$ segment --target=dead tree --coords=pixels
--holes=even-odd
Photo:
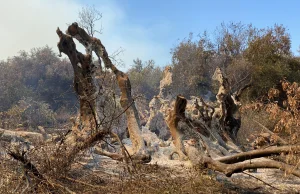
[[[221,130],[226,130],[231,139],[235,141],[237,140],[237,134],[241,124],[241,119],[238,110],[241,106],[240,99],[241,96],[243,91],[247,88],[251,86],[251,82],[238,90],[239,91],[232,91],[229,83],[228,80],[222,71],[219,67],[217,67],[212,78],[220,83],[218,92],[216,96],[217,100],[218,105],[219,103],[219,108],[216,108],[213,117],[218,119],[220,126]]]
[[[74,23],[68,27],[67,33],[72,37],[76,38],[86,49],[90,53],[95,52],[100,62],[101,58],[106,68],[110,69],[115,74],[119,87],[121,91],[121,97],[120,102],[122,107],[125,111],[127,118],[127,123],[128,129],[133,146],[133,150],[131,154],[142,155],[150,160],[149,156],[146,152],[145,144],[143,139],[141,135],[141,126],[139,117],[137,109],[133,98],[131,92],[131,86],[130,81],[128,77],[125,73],[121,71],[114,65],[110,59],[108,54],[104,46],[99,39],[92,37],[86,33],[86,31],[80,27],[79,27],[77,23]]]
[[[168,125],[170,129],[171,134],[174,140],[174,144],[176,148],[176,151],[179,156],[181,160],[187,160],[187,156],[182,139],[183,137],[183,133],[182,129],[178,127],[178,124],[180,120],[185,118],[185,109],[187,104],[187,100],[183,97],[181,96],[177,96],[177,97],[173,111],[172,109],[166,119]]]
[[[259,149],[247,152],[243,152],[238,148],[238,144],[234,139],[240,126],[240,117],[235,117],[241,104],[239,100],[241,94],[247,87],[251,86],[251,82],[243,87],[238,91],[232,92],[229,84],[226,78],[223,74],[219,67],[217,68],[213,78],[219,81],[220,86],[217,97],[219,108],[215,108],[215,113],[212,119],[218,122],[220,129],[215,129],[218,125],[207,126],[196,117],[187,117],[188,114],[185,113],[186,109],[187,100],[181,95],[177,97],[174,107],[167,118],[167,122],[170,128],[171,133],[173,137],[176,150],[181,159],[187,157],[194,164],[223,173],[227,176],[231,176],[232,174],[242,172],[247,169],[268,168],[272,168],[279,169],[295,176],[300,177],[300,171],[298,166],[292,165],[285,160],[278,158],[279,161],[268,158],[270,157],[283,156],[287,155],[291,156],[299,154],[300,150],[299,145],[295,145],[275,146],[264,149]],[[193,132],[192,139],[185,139],[185,133],[190,133]],[[206,136],[208,131],[217,141],[213,142],[213,138]],[[298,85],[295,83],[292,91],[297,91]],[[183,144],[185,141],[189,141],[194,143]],[[240,153],[233,154],[232,152],[238,152]],[[199,107],[196,108],[200,111]]]
[[[76,45],[73,40],[71,36],[64,34],[58,27],[57,31],[56,31],[60,39],[57,45],[60,53],[63,53],[67,55],[72,65],[74,72],[74,89],[79,98],[80,104],[79,116],[78,119],[73,127],[73,132],[78,136],[85,136],[92,131],[90,130],[98,128],[99,122],[99,118],[97,110],[98,102],[102,102],[98,98],[102,97],[100,89],[95,80],[94,70],[95,66],[92,62],[92,56],[89,54],[84,55],[76,50]]]
[[[151,101],[149,103],[150,115],[146,124],[146,127],[151,131],[155,132],[161,139],[166,140],[170,138],[170,131],[167,124],[165,120],[166,115],[167,117],[168,110],[170,107],[171,100],[174,98],[171,85],[172,85],[172,70],[170,66],[167,66],[164,70],[162,80],[161,79],[159,88],[160,90],[158,95],[153,97]]]
[[[167,119],[174,141],[176,151],[182,160],[188,158],[195,165],[200,165],[204,167],[224,173],[227,176],[231,176],[232,174],[242,172],[247,169],[266,168],[273,168],[283,170],[300,178],[300,171],[297,167],[281,162],[269,159],[259,160],[254,160],[257,158],[287,154],[294,154],[299,153],[300,149],[299,145],[291,146],[272,147],[265,149],[239,153],[231,155],[228,151],[225,155],[221,149],[225,147],[220,145],[218,146],[208,139],[206,137],[205,131],[197,130],[198,135],[193,135],[193,138],[196,139],[196,143],[190,144],[184,144],[184,133],[188,131],[195,131],[195,124],[198,123],[185,117],[186,99],[181,96],[177,96],[174,108]],[[223,155],[226,156],[219,157]]]
[[[237,132],[240,126],[240,117],[234,117],[241,105],[239,98],[243,90],[251,85],[251,83],[246,85],[236,92],[232,92],[228,81],[222,72],[220,68],[217,68],[213,77],[215,80],[219,81],[220,85],[217,95],[217,101],[220,107],[216,108],[212,119],[219,124],[217,125],[208,125],[199,119],[205,115],[201,112],[200,117],[187,117],[186,111],[187,105],[187,100],[181,95],[177,96],[173,110],[171,110],[166,120],[170,129],[174,142],[176,148],[175,152],[179,155],[180,159],[184,159],[188,158],[193,164],[198,165],[224,173],[227,176],[231,176],[232,174],[242,172],[247,169],[266,168],[273,168],[280,169],[296,176],[300,177],[300,170],[295,166],[266,158],[265,157],[282,155],[283,154],[295,154],[299,153],[300,149],[299,145],[289,146],[273,147],[246,152],[241,152],[235,140]],[[196,100],[196,105],[195,107],[198,111],[203,111]],[[187,139],[186,133],[191,134],[190,140]],[[193,141],[193,143],[184,144],[184,141]],[[206,106],[209,106],[203,101],[199,100]],[[236,154],[232,154],[229,152],[240,152]],[[265,158],[264,159],[254,160],[258,158]],[[209,107],[210,109],[214,109],[213,107]],[[214,128],[216,127],[221,127],[218,129]]]
[[[300,177],[300,170],[295,166],[287,164],[284,162],[275,161],[270,159],[258,160],[254,159],[259,158],[286,154],[295,154],[299,153],[300,149],[299,145],[293,146],[272,147],[261,150],[257,150],[235,154],[231,155],[228,151],[227,153],[222,150],[225,146],[218,143],[214,144],[211,140],[206,138],[208,136],[204,133],[208,131],[211,132],[216,131],[212,128],[210,128],[203,124],[198,127],[194,124],[200,123],[195,119],[191,118],[187,118],[185,112],[187,99],[179,95],[176,100],[174,108],[170,113],[167,119],[177,152],[181,158],[187,157],[191,160],[193,164],[200,165],[223,173],[227,176],[231,176],[232,174],[242,172],[247,169],[266,168],[273,168],[280,169],[296,176]],[[214,78],[220,82],[220,87],[217,95],[217,99],[220,106],[217,114],[219,114],[216,119],[220,119],[219,121],[221,126],[222,134],[214,133],[214,137],[223,134],[233,137],[235,136],[237,131],[232,131],[235,129],[239,129],[239,124],[235,124],[232,120],[237,109],[240,105],[238,97],[241,95],[242,90],[249,86],[244,87],[235,93],[231,93],[229,85],[220,69],[216,69]],[[184,133],[194,131],[198,132],[198,137],[195,135],[192,137],[197,139],[199,143],[189,144],[183,144]],[[234,144],[234,141],[227,141],[231,139],[227,139],[226,144],[230,145]],[[207,130],[194,130],[200,127]],[[236,149],[235,151],[239,152],[241,151]]]

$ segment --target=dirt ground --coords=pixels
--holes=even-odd
[[[131,193],[150,194],[168,194],[221,193],[268,193],[276,194],[283,193],[287,194],[300,192],[300,179],[291,175],[285,174],[281,170],[267,169],[258,169],[257,172],[248,172],[235,174],[231,177],[226,177],[219,173],[214,172],[210,170],[193,167],[190,162],[182,162],[178,160],[170,160],[166,157],[156,157],[154,156],[150,164],[140,164],[133,167],[122,162],[115,161],[107,157],[94,155],[93,157],[88,153],[73,164],[69,172],[64,177],[54,180],[61,185],[76,193],[97,194],[101,193],[114,194],[127,194]],[[22,177],[22,172],[18,166],[16,161],[11,160],[7,160],[7,166],[4,161],[0,161],[0,172],[4,175],[0,177],[0,193],[35,193],[28,189],[23,192],[26,187],[26,182]],[[67,193],[62,187],[54,193]],[[48,193],[46,189],[41,188],[39,193]]]
[[[209,170],[193,168],[190,162],[183,162],[176,160],[169,160],[166,158],[156,158],[154,157],[150,164],[138,165],[131,169],[132,173],[128,173],[128,170],[123,163],[117,162],[105,157],[101,157],[98,162],[102,165],[92,166],[87,163],[80,163],[87,168],[86,169],[101,176],[103,180],[102,187],[104,193],[188,193],[275,193],[299,193],[300,189],[300,180],[292,175],[285,175],[281,170],[267,169],[258,169],[257,172],[252,172],[244,171],[248,174],[243,173],[235,174],[231,177],[227,177],[219,173]],[[98,193],[100,190],[88,192],[89,193]],[[91,157],[90,162],[94,161]]]

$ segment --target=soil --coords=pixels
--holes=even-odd
[[[284,174],[282,171],[274,169],[259,169],[255,172],[244,171],[245,173],[234,174],[232,177],[227,177],[222,174],[208,170],[194,168],[189,161],[170,160],[166,157],[156,157],[154,156],[150,164],[138,165],[131,169],[132,173],[129,173],[127,168],[124,163],[114,161],[106,157],[99,157],[99,165],[95,166],[89,165],[92,163],[82,163],[83,166],[96,173],[102,175],[105,191],[107,193],[245,193],[277,193],[299,193],[300,189],[300,179],[291,175]],[[94,159],[90,157],[90,162],[94,163]]]

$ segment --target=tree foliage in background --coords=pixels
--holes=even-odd
[[[299,72],[300,64],[299,59],[293,56],[291,52],[291,44],[290,35],[286,31],[284,27],[279,25],[275,25],[274,27],[262,30],[261,35],[255,38],[249,45],[247,49],[244,54],[245,58],[249,61],[253,70],[252,71],[253,80],[256,80],[251,90],[253,96],[258,97],[267,93],[268,89],[275,86],[281,79],[285,77],[291,81],[295,81],[299,82],[300,78],[300,70]]]
[[[209,39],[208,35],[205,31],[204,34],[198,38],[200,39],[194,41],[193,34],[190,34],[189,38],[185,39],[176,46],[172,51],[172,62],[174,67],[173,70],[173,78],[174,86],[173,90],[177,93],[182,94],[186,96],[195,95],[205,94],[209,90],[212,70],[214,61],[214,57],[215,53],[213,45]]]
[[[55,125],[57,120],[55,112],[51,109],[50,110],[50,105],[44,102],[39,101],[35,101],[31,98],[24,98],[14,105],[8,110],[4,112],[0,112],[1,123],[1,127],[11,129],[19,127],[23,127],[33,129],[40,125],[45,126],[51,127]]]
[[[173,71],[173,92],[188,97],[192,95],[197,96],[201,95],[207,99],[214,97],[216,92],[216,83],[210,80],[217,65],[226,73],[233,91],[237,91],[252,80],[252,87],[244,93],[244,100],[252,100],[266,95],[269,88],[276,87],[281,79],[285,77],[290,82],[300,82],[300,58],[293,55],[291,51],[291,39],[286,29],[281,25],[276,25],[263,29],[258,29],[250,25],[239,23],[223,23],[212,33],[204,32],[197,36],[191,34],[180,42],[171,50]],[[35,48],[28,52],[22,51],[16,56],[0,62],[0,112],[6,112],[15,106],[22,100],[31,99],[35,102],[49,105],[48,109],[56,113],[56,120],[60,122],[66,121],[71,114],[75,111],[76,97],[72,88],[72,67],[66,59],[59,59],[52,49],[47,46],[42,48]],[[134,96],[141,95],[145,96],[143,109],[147,109],[150,99],[159,93],[159,84],[162,77],[162,67],[158,67],[153,60],[145,61],[136,58],[127,73],[130,77]],[[83,21],[94,18],[90,23],[94,26],[102,16],[94,12],[92,7],[87,7],[82,9],[79,19]],[[96,29],[85,29],[94,35]],[[92,17],[89,13],[93,13],[98,15]]]
[[[205,32],[196,39],[191,34],[187,39],[183,39],[179,44],[172,49],[172,64],[174,68],[174,90],[181,94],[186,96],[195,95],[205,95],[208,91],[215,92],[214,87],[214,82],[210,82],[213,71],[218,65],[226,73],[233,91],[236,91],[251,82],[253,86],[247,94],[248,100],[257,98],[266,95],[269,88],[274,87],[284,77],[291,81],[300,81],[300,63],[299,58],[293,56],[291,50],[291,43],[290,36],[282,25],[275,25],[272,27],[264,29],[258,29],[250,25],[245,25],[239,22],[237,23],[223,23],[211,34]]]
[[[153,96],[158,94],[159,92],[159,87],[160,81],[162,77],[162,71],[160,67],[156,66],[154,60],[149,60],[144,62],[143,63],[141,59],[137,58],[136,60],[133,60],[134,65],[133,63],[132,67],[128,70],[128,74],[130,78],[134,96],[135,95],[143,95],[149,102],[153,97]]]
[[[11,112],[23,99],[31,99],[30,101],[35,110],[43,109],[44,110],[58,112],[62,110],[66,111],[70,113],[75,110],[75,105],[77,100],[74,94],[72,86],[73,79],[72,78],[73,71],[71,65],[65,60],[60,60],[54,52],[47,45],[46,47],[33,49],[29,52],[21,51],[18,55],[1,62],[0,67],[0,112]],[[42,124],[41,121],[45,121],[45,124],[50,123],[42,118],[39,122],[38,120],[36,124]],[[37,104],[39,106],[34,106],[33,104]],[[42,117],[43,114],[37,115]]]

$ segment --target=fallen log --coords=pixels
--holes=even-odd
[[[43,141],[46,140],[44,135],[43,134],[34,132],[22,131],[16,131],[10,130],[0,129],[0,138],[3,142],[4,141],[10,142],[15,140],[17,141],[24,142]],[[50,135],[47,135],[46,137],[47,139],[50,138]]]
[[[269,147],[265,149],[254,150],[240,153],[229,156],[227,156],[215,159],[217,161],[228,164],[232,164],[237,162],[241,162],[246,160],[258,158],[271,156],[274,155],[279,155],[282,153],[300,153],[300,145],[296,145],[292,146],[281,146],[279,147],[275,146]]]
[[[256,159],[247,161],[239,162],[235,162],[234,164],[233,160],[227,160],[228,164],[226,164],[226,159],[221,161],[225,161],[224,163],[210,157],[209,154],[205,153],[194,146],[189,146],[187,147],[186,148],[187,154],[193,165],[199,165],[202,167],[214,170],[220,172],[229,177],[233,175],[235,173],[240,173],[246,170],[252,169],[265,168],[278,169],[284,171],[288,174],[292,174],[300,178],[300,171],[297,167],[281,162],[269,159]]]
[[[225,164],[215,160],[209,157],[204,157],[203,160],[203,164],[209,168],[223,173],[227,176],[229,177],[233,174],[242,172],[246,170],[252,169],[263,168],[267,168],[278,169],[287,172],[288,174],[292,174],[300,178],[300,170],[296,170],[298,169],[294,167],[296,166],[285,164],[285,163],[272,160],[258,161],[251,161],[228,164]]]

